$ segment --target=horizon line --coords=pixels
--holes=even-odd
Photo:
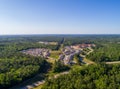
[[[113,34],[109,33],[111,34],[105,33],[101,34],[0,34],[0,36],[10,36],[14,35],[12,36],[16,35],[14,36],[19,35],[17,36],[22,35],[120,35],[120,34],[114,33],[116,34]]]

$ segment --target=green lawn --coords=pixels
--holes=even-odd
[[[39,86],[34,88],[35,89],[41,89],[42,85]]]
[[[50,57],[56,59],[58,59],[60,54],[61,54],[61,51],[51,51]]]

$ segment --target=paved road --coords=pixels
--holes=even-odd
[[[106,64],[119,64],[120,62],[120,61],[115,61],[111,62],[106,62]]]
[[[21,88],[19,89],[32,89],[45,83],[45,80],[40,80],[42,81],[38,81],[32,84],[33,85],[28,85]]]
[[[45,80],[41,80],[41,81],[34,82],[33,84],[24,86],[25,87],[17,88],[18,89],[32,89],[39,86],[44,84],[45,82]],[[56,78],[60,76],[61,75],[68,74],[70,72],[68,71],[64,71],[66,72],[62,72],[53,76],[52,78]],[[12,88],[11,87],[11,89],[12,89]]]
[[[67,71],[54,75],[54,78],[56,78],[60,76],[60,75],[64,75],[69,73],[69,71]]]

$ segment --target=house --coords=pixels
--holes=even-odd
[[[59,57],[59,60],[63,60],[65,56],[66,55],[61,54]]]
[[[68,65],[66,64],[70,64],[73,59],[73,55],[66,55],[64,59],[63,58],[64,64]]]

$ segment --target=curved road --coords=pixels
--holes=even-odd
[[[104,62],[107,64],[119,64],[120,62],[120,61],[115,61],[111,62]]]
[[[24,86],[20,88],[16,88],[19,89],[34,89],[34,88],[44,84],[45,82],[45,80],[41,80],[41,81],[34,82],[33,84]],[[52,78],[56,78],[60,76],[61,75],[68,74],[70,72],[68,71],[64,71],[66,72],[62,72],[53,76],[54,77],[49,77]],[[12,89],[16,89],[14,88],[9,88]]]

